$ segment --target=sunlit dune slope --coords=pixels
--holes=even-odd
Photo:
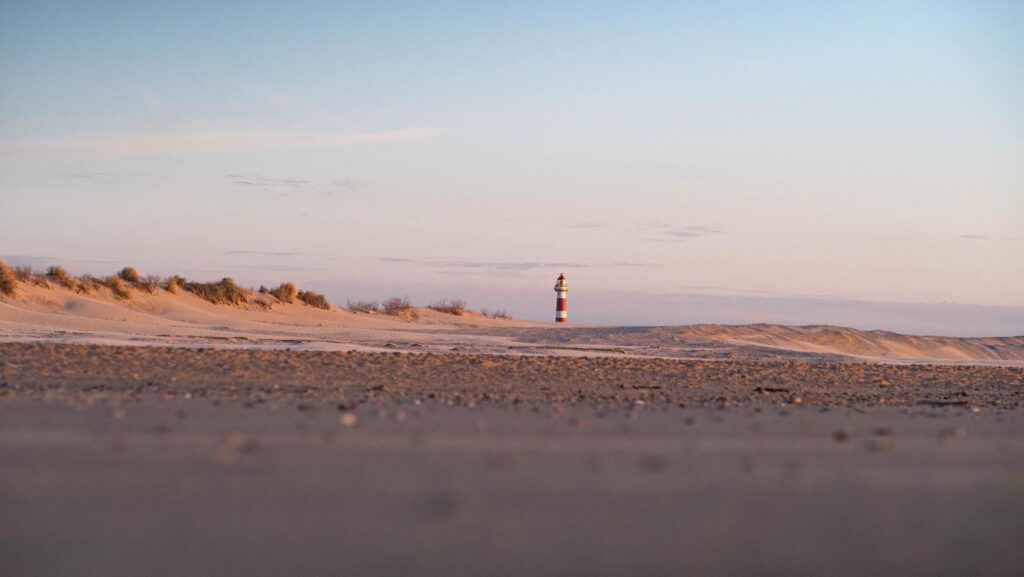
[[[701,325],[666,327],[639,327],[557,326],[549,322],[495,319],[473,313],[457,316],[417,307],[395,317],[379,313],[354,313],[336,306],[324,310],[298,302],[290,305],[269,297],[237,306],[214,304],[184,290],[175,295],[163,290],[134,290],[129,300],[120,300],[106,287],[86,295],[55,285],[25,285],[13,296],[0,296],[0,340],[191,346],[280,346],[341,350],[346,349],[577,355],[636,355],[687,358],[812,359],[856,359],[896,362],[940,361],[945,362],[1024,364],[1024,336],[983,338],[915,336],[831,326],[735,325]]]

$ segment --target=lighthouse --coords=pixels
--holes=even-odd
[[[554,287],[554,289],[557,295],[556,302],[556,309],[555,322],[560,323],[567,323],[567,296],[568,288],[564,274],[560,274]]]

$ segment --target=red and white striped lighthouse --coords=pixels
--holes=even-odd
[[[554,287],[557,294],[556,303],[556,309],[555,322],[560,323],[567,323],[567,296],[568,288],[564,274],[560,274]]]

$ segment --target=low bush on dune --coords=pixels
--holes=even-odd
[[[189,282],[183,286],[185,289],[199,297],[212,303],[217,304],[239,305],[249,302],[249,291],[235,284],[232,278],[226,277],[220,281],[207,283]]]
[[[29,266],[20,266],[12,267],[19,281],[24,282],[29,282],[34,280],[37,275],[35,271]]]
[[[117,276],[123,280],[130,283],[138,283],[140,280],[140,276],[138,272],[134,267],[127,266],[118,271]]]
[[[346,308],[353,313],[374,313],[380,311],[381,307],[378,301],[353,301],[349,300],[347,303]]]
[[[73,286],[73,279],[63,266],[51,266],[47,268],[46,275],[48,279],[62,286],[69,287]]]
[[[275,297],[280,301],[284,303],[293,303],[300,293],[295,285],[290,282],[285,282],[278,286],[277,288],[269,290],[269,293]]]
[[[10,296],[15,296],[19,282],[18,273],[4,262],[0,260],[0,293]]]
[[[183,286],[187,283],[187,280],[183,277],[179,275],[173,275],[164,279],[163,288],[172,294],[178,294]]]
[[[139,287],[151,294],[154,294],[160,286],[160,277],[155,275],[147,275],[140,278],[136,283]]]
[[[14,268],[20,282],[29,283],[35,286],[45,287],[49,285],[45,273],[41,273],[36,271],[29,266],[19,266]]]
[[[129,300],[131,297],[131,290],[121,277],[117,276],[110,276],[103,279],[103,284],[111,289],[115,297],[121,300]]]
[[[105,285],[102,280],[87,274],[77,278],[77,282],[74,288],[75,292],[86,294],[91,294],[97,291]]]
[[[306,303],[307,305],[322,309],[328,310],[330,309],[330,305],[326,298],[321,294],[311,291],[299,291],[297,295],[298,299]]]
[[[513,318],[512,314],[507,311],[503,309],[497,309],[493,311],[485,308],[480,311],[480,314],[486,317],[501,320],[510,320]]]
[[[411,310],[412,308],[412,304],[408,298],[393,297],[384,301],[382,305],[383,312],[388,315],[394,316],[398,316]]]
[[[428,306],[431,310],[457,316],[461,316],[465,314],[467,305],[466,301],[457,299],[447,300],[449,299],[441,299]]]

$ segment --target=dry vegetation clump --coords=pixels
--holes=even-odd
[[[33,269],[29,266],[22,265],[20,266],[12,267],[19,281],[24,282],[30,282],[34,280],[37,275]]]
[[[104,286],[104,281],[87,274],[76,278],[77,282],[74,288],[75,292],[86,294],[91,294],[97,291]]]
[[[126,266],[121,269],[117,274],[118,277],[127,282],[132,283],[138,283],[140,280],[140,276],[138,272],[134,267]]]
[[[49,266],[45,274],[50,280],[62,286],[70,288],[74,286],[74,280],[63,266]]]
[[[321,294],[311,291],[299,291],[297,295],[298,299],[306,303],[307,305],[322,309],[328,310],[330,309],[330,305],[326,298]]]
[[[407,312],[412,310],[412,305],[409,299],[405,297],[394,297],[384,301],[382,305],[383,312],[388,315],[395,316],[399,316]]]
[[[163,286],[170,294],[178,294],[183,286],[188,282],[183,276],[177,275],[173,275],[166,278]]]
[[[446,299],[441,299],[431,304],[428,308],[435,311],[457,316],[461,316],[465,314],[467,305],[466,301],[458,299],[454,299],[450,300]]]
[[[373,313],[380,312],[381,306],[378,301],[353,301],[349,300],[347,303],[346,308],[353,313]]]
[[[509,320],[513,319],[513,314],[503,309],[497,309],[493,311],[485,308],[480,311],[480,314],[486,317],[502,320]]]
[[[4,262],[0,260],[0,293],[10,296],[16,296],[17,285],[20,283],[17,272]]]
[[[240,305],[248,302],[250,291],[236,285],[232,278],[226,277],[220,281],[207,283],[189,282],[183,286],[184,288],[199,297],[212,303],[217,304]]]
[[[160,277],[156,275],[147,275],[140,278],[136,283],[139,287],[146,291],[150,294],[154,294],[159,287],[160,289]]]
[[[281,283],[276,289],[270,289],[269,293],[275,297],[280,301],[284,303],[293,303],[300,293],[295,285],[290,282]]]
[[[122,300],[129,300],[131,297],[131,290],[121,277],[117,276],[108,276],[103,280],[103,284],[111,289],[115,297]]]

